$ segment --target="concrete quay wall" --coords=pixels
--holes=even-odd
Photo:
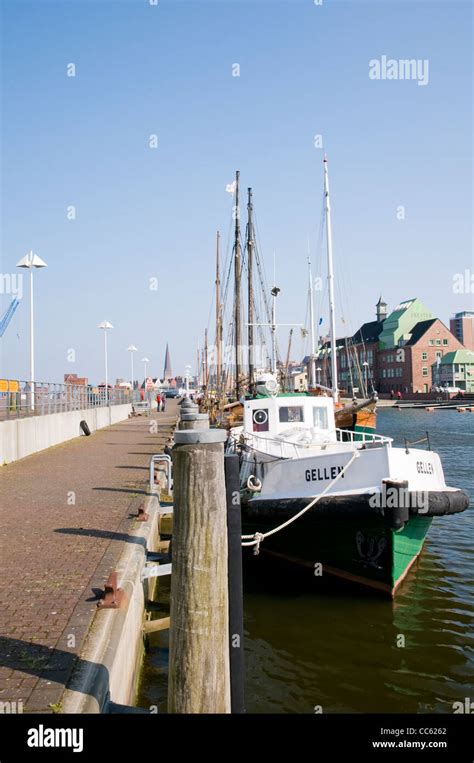
[[[81,435],[80,422],[84,419],[92,432],[127,419],[131,409],[130,403],[115,406],[94,408],[7,420],[0,422],[0,465],[8,464],[50,447],[73,439]]]

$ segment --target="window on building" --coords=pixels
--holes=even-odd
[[[448,345],[448,340],[449,339],[445,338],[443,340],[443,345],[446,346]]]
[[[440,351],[436,351],[436,358],[441,358],[442,356],[442,352]]]
[[[370,349],[367,353],[368,364],[369,363],[371,366],[373,363],[373,351],[371,350]]]
[[[303,406],[283,406],[279,408],[279,421],[282,423],[288,423],[303,422]]]
[[[435,344],[435,340],[433,339],[429,339],[429,345],[432,346]]]
[[[314,427],[322,429],[328,429],[328,417],[327,408],[320,406],[313,406],[313,423]]]
[[[387,374],[387,370],[386,369],[382,369],[382,378],[386,378]]]
[[[422,355],[422,360],[426,361],[428,359],[428,355],[427,352],[423,352]]]
[[[422,370],[422,376],[428,376],[428,369],[427,367],[423,367]]]
[[[439,346],[441,345],[441,339],[436,339],[436,345]]]

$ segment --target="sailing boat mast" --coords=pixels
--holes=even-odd
[[[240,236],[240,220],[239,197],[239,184],[240,172],[236,170],[235,191],[235,205],[234,209],[235,219],[234,265],[234,272],[235,290],[234,301],[235,299],[234,310],[235,338],[235,387],[236,399],[240,400],[240,361],[241,339],[241,317],[240,312],[241,290],[241,259]]]
[[[271,370],[274,375],[278,374],[277,373],[277,362],[276,339],[276,332],[277,328],[276,317],[276,299],[280,291],[279,287],[274,286],[271,291],[272,299],[272,316],[271,331],[272,353],[272,364]]]
[[[328,284],[329,296],[330,320],[331,361],[331,370],[332,394],[334,402],[338,402],[337,358],[335,319],[334,280],[332,249],[331,208],[330,210],[329,188],[327,159],[325,155],[323,162],[324,170],[324,188],[326,219],[327,235]]]
[[[209,392],[208,387],[209,378],[208,367],[208,331],[206,327],[205,331],[204,352],[204,376],[205,394],[207,398]]]
[[[220,234],[217,230],[216,241],[216,315],[216,334],[217,356],[216,381],[216,389],[218,395],[221,389],[222,375],[222,307],[220,301]]]
[[[254,379],[254,365],[253,361],[254,353],[254,309],[253,286],[253,248],[254,244],[253,227],[253,216],[252,189],[248,187],[248,201],[247,208],[248,216],[246,249],[247,247],[248,277],[248,358],[249,380],[249,389],[251,392]]]
[[[314,388],[316,384],[315,363],[315,343],[314,320],[313,286],[310,257],[308,255],[308,266],[309,288],[310,324],[310,338],[311,344],[310,367],[310,387]]]

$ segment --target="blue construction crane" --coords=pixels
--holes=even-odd
[[[16,296],[12,301],[9,307],[1,319],[0,324],[0,337],[2,337],[6,330],[14,314],[20,303]]]

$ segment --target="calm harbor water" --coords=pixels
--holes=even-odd
[[[431,412],[412,410],[380,409],[377,432],[394,437],[396,446],[403,443],[403,436],[415,441],[429,429],[432,448],[440,453],[448,484],[465,489],[471,496],[471,506],[464,514],[434,520],[421,557],[406,579],[393,602],[340,583],[324,589],[317,588],[307,573],[296,572],[263,561],[262,556],[251,560],[245,574],[246,697],[247,712],[312,713],[317,705],[325,712],[453,712],[453,702],[474,697],[474,415],[447,411]],[[162,633],[150,637],[150,649],[146,657],[138,701],[140,707],[158,706],[160,712],[166,712],[168,636]],[[396,646],[400,635],[404,636],[405,647]],[[166,608],[166,589],[162,587],[163,605]]]

